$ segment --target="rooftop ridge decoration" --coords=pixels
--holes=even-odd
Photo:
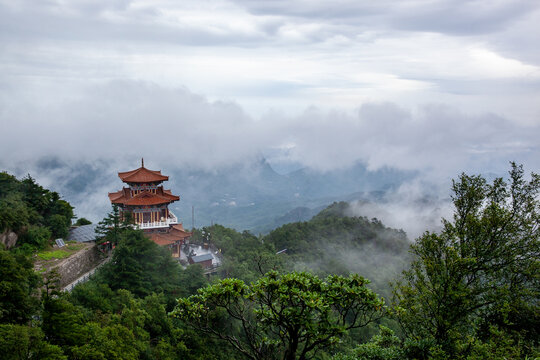
[[[157,170],[151,170],[147,169],[142,165],[140,168],[133,170],[125,172],[118,172],[118,176],[123,182],[130,183],[150,183],[168,181],[169,177],[161,174],[161,170],[155,171]]]

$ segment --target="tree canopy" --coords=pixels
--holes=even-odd
[[[299,271],[310,271],[322,276],[330,274],[347,275],[351,273],[358,273],[370,279],[372,288],[385,297],[391,297],[391,288],[388,284],[403,270],[408,263],[408,250],[410,243],[404,231],[389,228],[385,226],[377,219],[369,219],[365,217],[349,216],[352,212],[348,203],[342,202],[335,202],[308,221],[288,224],[274,230],[262,239],[264,243],[273,245],[277,251],[286,249],[286,254],[279,255],[283,260],[285,269]]]
[[[47,245],[47,241],[43,241],[44,231],[48,231],[47,240],[54,238],[66,238],[73,215],[73,207],[66,201],[61,199],[58,193],[44,188],[35,182],[33,178],[29,175],[21,180],[19,180],[5,172],[0,172],[0,233],[8,229],[21,235],[18,246],[28,253],[35,249],[41,249]],[[43,228],[39,231],[31,231],[37,227]]]
[[[102,235],[116,245],[111,261],[99,269],[94,277],[67,293],[56,291],[54,275],[41,284],[26,253],[49,245],[50,239],[64,230],[73,210],[57,194],[41,187],[30,177],[19,180],[5,173],[0,173],[0,227],[16,231],[19,236],[19,247],[0,251],[0,359],[240,359],[306,359],[313,358],[343,360],[448,359],[495,359],[534,358],[539,356],[540,229],[539,204],[540,178],[536,173],[527,178],[521,167],[513,164],[509,176],[488,181],[482,176],[461,175],[452,185],[452,198],[455,208],[454,218],[443,221],[443,229],[438,233],[426,233],[413,243],[407,258],[408,241],[403,231],[386,228],[379,220],[350,216],[349,204],[336,202],[309,221],[285,225],[263,237],[217,225],[194,231],[193,242],[213,242],[224,257],[220,273],[208,280],[198,264],[182,269],[167,249],[152,242],[143,233],[121,223],[116,209],[101,223]],[[388,310],[375,292],[386,294],[388,280],[395,279],[394,273],[404,266],[406,271],[396,280],[392,307]],[[44,285],[41,297],[36,296],[39,285]],[[358,273],[375,281],[371,284]]]
[[[452,198],[455,208],[453,221],[444,220],[442,233],[425,233],[411,248],[414,258],[410,267],[395,287],[396,313],[406,335],[413,340],[427,340],[432,348],[452,358],[465,357],[473,353],[479,344],[491,341],[494,331],[516,343],[521,342],[524,354],[537,344],[540,319],[538,308],[540,285],[540,243],[540,210],[538,196],[540,189],[540,177],[533,173],[529,181],[525,179],[522,167],[512,164],[508,183],[499,177],[489,184],[482,176],[461,175],[452,185]]]
[[[28,321],[37,309],[38,302],[36,297],[39,280],[38,276],[34,273],[32,263],[25,257],[21,255],[17,255],[3,249],[3,245],[0,245],[0,323],[6,323],[23,324]]]
[[[112,256],[112,260],[104,266],[100,272],[98,281],[107,284],[112,290],[125,289],[140,297],[148,296],[153,292],[163,292],[171,298],[185,295],[184,290],[185,283],[181,282],[183,271],[177,261],[171,257],[169,249],[159,246],[153,242],[140,230],[125,228],[120,235],[118,244]],[[203,274],[192,271],[190,273],[193,277],[192,281],[204,279]]]
[[[318,350],[336,344],[347,330],[365,326],[381,315],[384,302],[372,291],[366,287],[367,280],[357,275],[346,277],[332,275],[323,280],[312,274],[306,272],[281,274],[273,270],[249,286],[239,279],[224,279],[211,286],[199,290],[197,294],[187,298],[179,299],[174,315],[196,329],[225,340],[249,359],[308,359],[315,355]],[[221,328],[217,319],[225,313],[231,320]]]

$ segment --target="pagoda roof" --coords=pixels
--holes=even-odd
[[[131,196],[131,190],[128,188],[124,188],[120,191],[108,194],[111,203],[115,204],[119,204],[131,206],[145,206],[163,204],[178,201],[180,197],[172,194],[170,190],[164,190],[163,187],[158,187],[155,194],[148,190],[139,192],[136,196]]]
[[[177,241],[181,241],[191,236],[192,236],[192,232],[188,232],[184,230],[182,224],[177,224],[170,227],[166,233],[160,233],[156,232],[147,234],[153,242],[159,245],[163,246],[173,244],[177,242]]]
[[[169,177],[161,174],[160,170],[158,171],[150,170],[142,166],[140,168],[133,170],[125,172],[119,172],[118,175],[123,182],[130,183],[147,183],[167,181]]]

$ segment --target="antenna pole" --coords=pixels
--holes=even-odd
[[[194,224],[195,223],[194,216],[194,207],[192,204],[192,231],[195,229]]]

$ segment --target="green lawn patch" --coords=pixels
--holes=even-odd
[[[49,260],[54,258],[58,259],[62,259],[70,256],[71,253],[67,251],[63,250],[53,250],[55,251],[50,251],[38,253],[37,256],[43,260]]]
[[[80,243],[74,242],[76,243],[68,243],[66,246],[67,249],[73,251],[77,251],[85,247],[85,244],[81,243]]]

